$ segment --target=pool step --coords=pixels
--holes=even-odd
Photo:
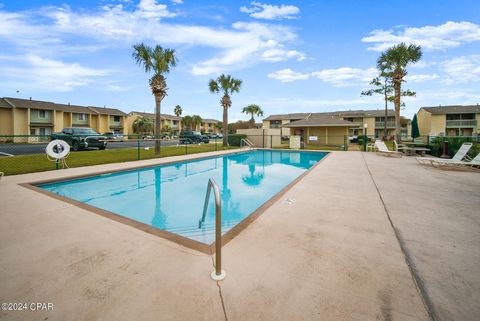
[[[198,228],[198,225],[194,226],[190,226],[180,227],[168,229],[169,232],[181,235],[187,237],[205,235],[210,235],[215,233],[215,224],[213,223],[207,224],[209,223],[203,223],[202,228]],[[222,224],[222,230],[229,229],[238,224],[239,221],[230,221]]]

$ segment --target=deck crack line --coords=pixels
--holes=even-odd
[[[436,314],[434,309],[433,304],[427,292],[424,284],[422,280],[416,271],[416,268],[407,249],[400,232],[395,226],[391,218],[390,214],[381,194],[378,186],[373,176],[366,160],[363,152],[361,152],[362,157],[370,177],[373,183],[384,208],[384,210],[399,245],[405,261],[409,270],[417,291],[420,295],[423,304],[429,316],[430,320],[435,321],[439,320]]]
[[[224,315],[226,321],[228,321],[228,318],[225,306],[224,298],[223,298],[221,286],[220,285],[220,281],[216,281],[218,289],[219,289],[219,294],[221,302]],[[212,265],[215,270],[215,264],[214,260],[213,255],[211,257],[212,261]]]

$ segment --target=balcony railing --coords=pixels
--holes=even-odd
[[[475,119],[470,119],[468,120],[446,120],[446,127],[476,127],[477,125],[477,120]]]
[[[274,129],[282,128],[282,125],[280,124],[272,124],[272,122],[269,126],[269,128]]]
[[[375,122],[375,128],[384,128],[384,122],[382,121],[380,122]],[[387,121],[387,128],[395,128],[395,121]]]

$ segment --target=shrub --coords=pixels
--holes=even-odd
[[[228,137],[228,144],[231,146],[240,146],[241,140],[247,138],[247,135],[243,134],[229,134]]]
[[[478,138],[472,137],[443,137],[437,136],[437,137],[430,139],[429,148],[431,150],[431,154],[437,156],[441,156],[443,151],[443,142],[446,141],[448,142],[448,153],[451,158],[458,150],[464,142],[474,142],[474,144],[470,150],[468,154],[472,158],[480,152],[480,146]]]

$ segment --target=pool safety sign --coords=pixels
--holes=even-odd
[[[301,137],[302,136],[290,136],[290,148],[293,149],[300,149],[301,143],[300,145]]]

